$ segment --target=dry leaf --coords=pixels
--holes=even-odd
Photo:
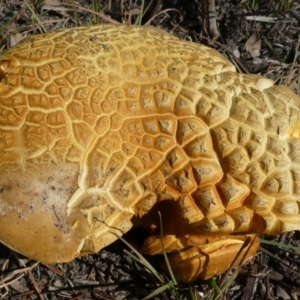
[[[62,3],[58,0],[46,0],[42,8],[44,10],[49,10],[56,11],[62,13],[67,11],[71,9],[69,8],[64,7]]]
[[[17,32],[17,33],[10,36],[10,42],[9,40],[10,47],[16,46],[15,45],[26,37],[26,36],[23,35]]]
[[[259,35],[257,31],[255,31],[250,37],[245,44],[245,50],[250,53],[250,54],[252,57],[256,57],[260,55],[261,45],[261,40]]]
[[[232,51],[235,56],[235,57],[240,58],[240,50],[239,52],[238,48],[236,48]]]
[[[62,4],[61,3],[59,0],[45,0],[44,3],[44,5],[54,6],[58,6]]]
[[[140,15],[141,14],[141,10],[139,8],[135,8],[133,9],[129,12],[130,11],[126,11],[125,13],[126,17],[128,15]]]
[[[299,82],[300,78],[298,75],[288,86],[292,91],[296,93],[298,92],[300,83]]]
[[[277,296],[281,297],[279,298],[281,299],[288,300],[292,299],[291,298],[285,290],[284,290],[279,286],[278,285],[276,289],[277,291]]]

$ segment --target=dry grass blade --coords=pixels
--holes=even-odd
[[[247,279],[247,283],[241,300],[246,300],[251,299],[255,289],[257,285],[258,277],[256,276],[249,276]],[[254,266],[252,270],[252,274],[257,274],[258,269],[258,265],[256,264],[254,264]]]
[[[9,281],[8,280],[10,279],[7,277],[1,281],[8,281],[7,283],[3,284],[0,284],[0,288],[3,288],[8,286],[15,282],[20,280],[21,278],[25,276],[25,274],[23,274],[25,273],[21,274],[15,278]],[[22,270],[22,272],[26,272],[23,270]]]
[[[100,18],[112,24],[116,24],[117,25],[121,23],[119,22],[118,22],[111,18],[101,13],[93,11],[93,10],[85,8],[81,6],[69,3],[64,3],[64,5],[73,7],[78,9],[79,10],[80,10],[91,13],[91,14],[99,16]]]
[[[30,268],[27,272],[29,278],[32,283],[35,290],[41,300],[44,300],[44,298],[42,294],[42,292],[36,280],[31,271],[31,269]],[[25,268],[26,266],[26,265],[23,259],[19,257],[19,255],[17,253],[13,252],[13,253],[15,257],[18,261],[21,266]]]
[[[218,283],[213,279],[209,280],[209,283],[213,286],[215,293],[211,296],[210,300],[216,300],[223,296],[229,287],[234,281],[238,275],[239,273],[240,266],[236,267],[235,270],[232,272],[233,267],[233,266],[238,259],[239,261],[240,255],[241,255],[243,250],[247,247],[247,251],[243,254],[240,265],[242,265],[244,262],[248,252],[255,241],[255,239],[253,239],[250,243],[250,238],[248,238],[243,244],[239,251],[232,262],[230,267],[222,277],[220,284],[216,284]],[[229,275],[231,271],[232,273],[229,277],[228,278],[228,273]]]
[[[155,19],[162,14],[164,14],[168,12],[175,11],[179,13],[180,16],[181,14],[181,12],[179,10],[175,9],[166,9],[156,14],[148,20],[145,24],[146,25],[150,25],[153,21]]]
[[[23,13],[25,9],[25,6],[23,6],[20,10],[19,12],[13,14],[8,20],[5,24],[4,26],[0,26],[0,42],[1,42],[6,39],[9,35],[12,30],[13,32],[13,28],[15,24],[16,20],[18,20]]]
[[[126,245],[134,252],[134,255],[128,251],[126,249],[125,252],[128,255],[137,262],[141,264],[147,269],[164,285],[158,288],[142,300],[146,300],[164,292],[165,291],[169,290],[173,296],[177,299],[181,299],[180,296],[176,290],[177,282],[173,273],[168,259],[163,240],[163,236],[162,221],[161,214],[162,213],[158,212],[160,221],[160,234],[163,251],[164,258],[168,268],[169,273],[172,279],[172,280],[166,283],[165,282],[162,278],[159,272],[146,260],[142,254],[131,245],[123,238],[117,234],[113,232],[110,232],[115,235]]]
[[[0,39],[3,40],[8,36],[10,30],[9,30],[16,18],[19,14],[20,13],[16,13],[11,17],[10,18],[5,25],[0,28],[0,34],[2,38]]]
[[[25,0],[24,1],[24,2],[27,7],[31,13],[32,15],[33,20],[35,20],[41,27],[43,32],[47,32],[47,30],[44,26],[42,22],[38,16],[36,14],[34,10],[29,3]]]
[[[224,275],[223,274],[222,279],[220,283],[220,286],[223,286],[225,281],[229,282],[226,279],[227,275],[232,271],[233,267],[233,266],[238,259],[239,259],[242,252],[246,247],[247,249],[243,255],[241,261],[241,266],[245,261],[245,259],[252,246],[255,241],[255,240],[257,237],[251,241],[251,239],[250,238],[246,239],[236,256],[234,260],[232,261],[231,265]],[[239,266],[235,269],[238,270],[239,270],[240,266]]]
[[[115,235],[126,245],[135,253],[133,254],[125,249],[124,252],[132,258],[132,259],[141,264],[148,270],[164,285],[158,288],[151,293],[149,295],[142,299],[143,300],[151,299],[151,298],[168,290],[175,296],[175,299],[180,299],[180,297],[176,290],[174,285],[172,281],[170,281],[167,283],[163,280],[159,272],[144,258],[142,254],[138,251],[123,238],[115,233],[111,232]]]
[[[80,26],[81,24],[79,17],[78,12],[75,6],[77,5],[74,4],[74,0],[71,0],[71,4],[74,6],[72,8],[74,17],[76,22],[77,26]]]
[[[274,259],[278,261],[282,264],[286,266],[288,268],[289,268],[292,273],[297,274],[297,275],[300,279],[300,273],[292,269],[290,265],[285,262],[276,255],[275,255],[269,251],[262,247],[260,247],[260,251],[264,252],[266,254]]]
[[[117,234],[113,232],[110,232],[115,235],[128,247],[133,251],[135,255],[126,250],[124,250],[124,252],[137,262],[141,264],[146,268],[162,283],[164,282],[159,272],[155,270],[155,268],[146,260],[142,254],[131,245],[123,238]]]
[[[288,86],[292,79],[292,71],[295,67],[297,62],[297,58],[299,53],[296,50],[292,64],[290,67],[290,71],[291,70],[287,80],[287,84]],[[296,49],[300,49],[300,36],[299,36],[297,44]],[[298,89],[297,94],[299,94],[299,86],[298,84]],[[299,71],[298,73],[298,78],[299,76]]]
[[[135,255],[130,252],[131,251],[125,250],[124,251],[124,252],[137,262],[144,266],[147,269],[162,283],[164,282],[160,274],[145,258],[135,249],[121,237],[119,237],[121,241],[131,248],[132,251],[134,251]]]
[[[271,245],[275,247],[275,250],[277,247],[277,251],[283,251],[291,253],[298,255],[300,255],[299,252],[299,248],[291,245],[286,245],[279,243],[271,241],[263,241],[262,244]],[[273,253],[269,251],[263,247],[261,247],[258,249],[274,259],[278,261],[282,264],[289,268],[292,273],[297,274],[300,279],[300,272],[298,272],[292,269],[291,266],[284,261],[279,257]]]
[[[27,267],[25,266],[24,268],[15,270],[13,271],[7,276],[0,280],[0,288],[1,288],[8,285],[12,282],[16,280],[15,279],[11,280],[13,277],[19,274],[22,274],[18,277],[20,278],[24,276],[24,272],[25,273],[32,270],[33,269],[40,263],[37,262],[32,265],[33,266]],[[8,282],[6,282],[10,280],[12,281]]]

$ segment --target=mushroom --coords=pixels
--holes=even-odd
[[[273,81],[254,75],[239,74],[228,60],[216,51],[199,44],[180,40],[164,31],[149,27],[105,25],[71,28],[28,38],[0,56],[0,241],[12,249],[28,257],[46,263],[68,262],[79,256],[97,252],[134,226],[144,226],[149,230],[141,250],[145,254],[163,253],[162,238],[176,276],[180,280],[189,281],[199,278],[207,278],[226,271],[240,249],[244,249],[238,264],[254,255],[259,243],[256,234],[275,234],[300,229],[299,207],[298,202],[300,191],[300,98],[284,86],[275,86]],[[160,221],[163,225],[163,237],[160,236]]]

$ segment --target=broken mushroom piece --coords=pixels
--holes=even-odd
[[[131,229],[133,217],[150,231],[141,250],[149,254],[162,253],[164,248],[158,241],[160,230],[159,210],[162,219],[164,240],[168,249],[175,276],[185,281],[212,276],[224,272],[231,263],[221,265],[224,255],[233,260],[246,239],[250,239],[245,259],[254,255],[258,245],[254,234],[274,234],[299,229],[300,143],[299,137],[300,111],[300,99],[286,87],[274,85],[273,81],[258,76],[239,74],[228,60],[217,52],[202,45],[180,40],[164,31],[149,27],[99,25],[91,27],[71,28],[28,38],[0,56],[0,241],[16,251],[36,260],[47,263],[66,262],[84,254],[97,252],[117,239],[113,233],[122,234]]]

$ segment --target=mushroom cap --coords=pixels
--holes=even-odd
[[[166,212],[162,215],[166,237],[175,236],[178,249],[191,246],[188,237],[220,233],[232,240],[231,234],[256,233],[274,234],[299,229],[300,143],[300,99],[288,89],[260,76],[239,74],[228,60],[216,51],[199,44],[180,40],[169,34],[151,27],[99,25],[91,27],[71,28],[28,38],[0,56],[0,241],[15,250],[31,258],[48,263],[72,261],[77,256],[98,251],[114,241],[116,237],[128,231],[132,227],[131,217],[136,216],[152,231],[145,243],[144,253],[162,253],[162,248],[154,241],[158,231],[157,206]],[[160,203],[171,204],[163,209]],[[200,237],[197,245],[203,245]]]

